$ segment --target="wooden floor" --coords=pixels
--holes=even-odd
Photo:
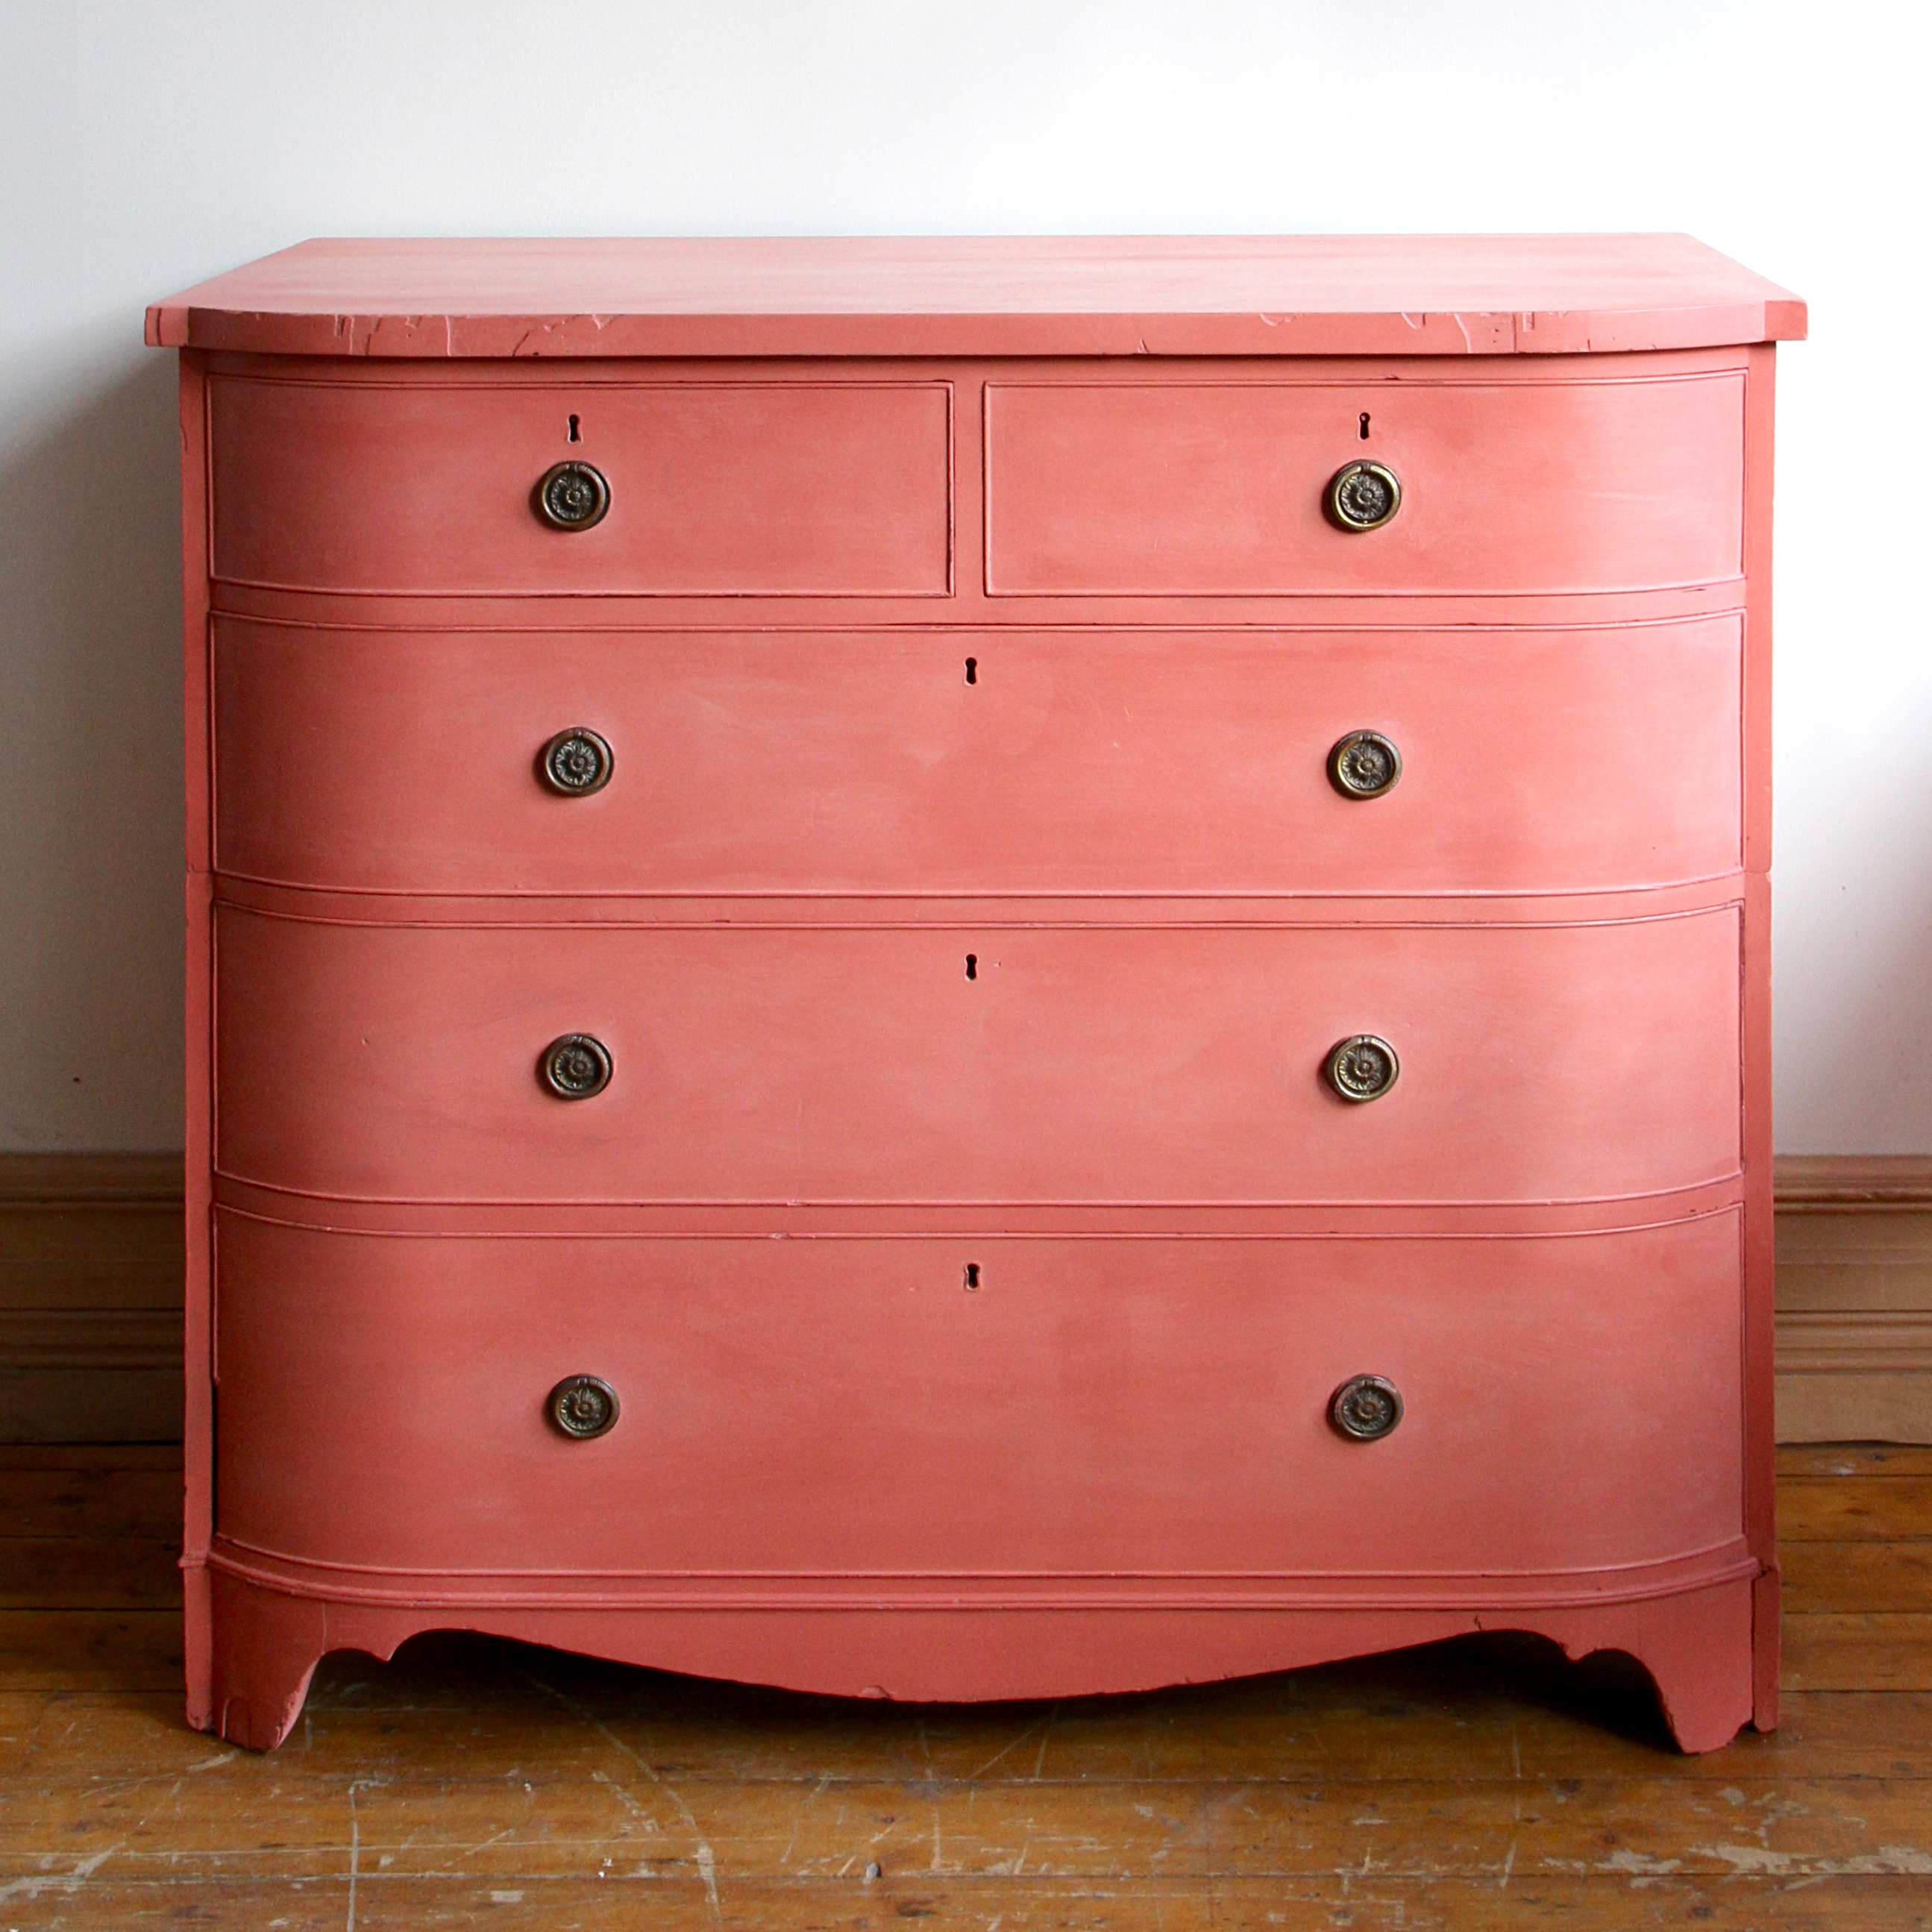
[[[254,1757],[182,1728],[172,1523],[179,1476],[175,1450],[0,1448],[0,1928],[388,1928],[875,1927],[927,1917],[994,1932],[1043,1927],[1534,1928],[1932,1928],[1932,1450],[1786,1450],[1779,1489],[1788,1603],[1784,1728],[1697,1760],[1670,1750],[1646,1681],[1607,1658],[1571,1666],[1538,1641],[1501,1636],[1207,1689],[1044,1706],[926,1708],[839,1702],[688,1681],[458,1635],[420,1639],[388,1666],[350,1654],[326,1661],[297,1730],[278,1754]]]

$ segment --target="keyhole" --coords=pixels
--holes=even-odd
[[[976,658],[969,656],[964,662],[965,681],[969,686],[976,684]]]
[[[1365,412],[1359,416],[1359,439],[1365,440],[1369,440],[1370,418],[1369,413]]]
[[[965,1264],[964,1286],[967,1292],[977,1291],[980,1286],[980,1265],[976,1262]]]
[[[568,418],[568,432],[567,440],[572,444],[580,441],[580,417],[575,414],[571,414]]]
[[[969,981],[976,980],[976,956],[969,953],[965,958],[965,976]]]

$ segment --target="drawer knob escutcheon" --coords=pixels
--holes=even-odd
[[[1377,1036],[1364,1034],[1350,1036],[1337,1042],[1330,1052],[1324,1066],[1325,1076],[1333,1090],[1343,1100],[1353,1102],[1366,1102],[1383,1096],[1394,1087],[1400,1073],[1400,1062],[1394,1047]]]
[[[1401,506],[1402,487],[1394,472],[1381,464],[1364,460],[1350,463],[1336,472],[1328,485],[1324,503],[1330,520],[1343,530],[1362,532],[1389,523]]]
[[[601,521],[610,505],[610,491],[605,478],[594,466],[580,461],[566,461],[554,466],[541,478],[534,493],[534,505],[540,519],[555,529],[572,532],[587,530]]]
[[[1334,746],[1329,755],[1328,769],[1331,783],[1344,796],[1354,800],[1378,797],[1393,788],[1401,776],[1402,764],[1399,749],[1390,740],[1372,730],[1362,730],[1348,734]]]
[[[1343,1382],[1331,1396],[1328,1412],[1331,1424],[1340,1433],[1354,1441],[1372,1441],[1390,1434],[1402,1419],[1404,1408],[1400,1391],[1392,1382],[1381,1376],[1360,1374]]]
[[[561,1036],[545,1048],[539,1064],[540,1078],[550,1093],[567,1101],[586,1099],[602,1092],[612,1078],[613,1064],[610,1054],[602,1042],[589,1034],[574,1034]]]
[[[609,743],[596,731],[581,725],[560,733],[548,741],[540,755],[539,768],[544,782],[554,792],[571,796],[587,796],[600,790],[610,781],[615,763]]]
[[[561,1433],[574,1440],[588,1440],[608,1432],[619,1418],[619,1402],[614,1390],[600,1378],[580,1374],[562,1380],[549,1394],[546,1406],[551,1421]]]

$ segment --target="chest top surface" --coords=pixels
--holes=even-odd
[[[448,240],[313,239],[174,296],[148,309],[146,339],[154,346],[262,353],[409,358],[817,355],[1494,356],[1698,348],[1802,338],[1807,324],[1803,302],[1690,237],[1669,234],[1483,236]]]

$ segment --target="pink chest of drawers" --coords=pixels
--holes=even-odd
[[[1772,1514],[1766,890],[1772,340],[1802,332],[1798,303],[1691,242],[1664,238],[1336,243],[308,244],[158,307],[149,339],[182,350],[190,814],[188,1653],[192,1720],[256,1747],[285,1735],[320,1654],[460,1625],[700,1673],[905,1700],[1069,1695],[1267,1670],[1499,1625],[1640,1657],[1688,1749],[1775,1719],[1778,1600]]]

